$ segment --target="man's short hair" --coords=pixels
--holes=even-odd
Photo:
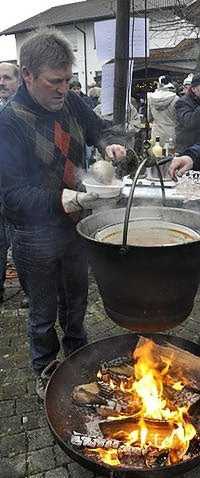
[[[16,65],[12,63],[8,62],[0,62],[0,65],[3,65],[11,67],[12,71],[13,74],[16,79],[20,78],[19,77],[19,67]]]
[[[47,28],[30,35],[24,42],[21,47],[20,52],[20,68],[25,67],[32,73],[34,77],[38,76],[44,66],[54,69],[62,68],[66,65],[73,65],[75,61],[75,57],[73,53],[72,49],[65,37],[61,32],[54,29],[47,29]]]
[[[81,88],[81,83],[77,80],[76,79],[72,79],[69,83],[69,87],[70,89],[75,88]]]

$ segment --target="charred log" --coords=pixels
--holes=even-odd
[[[136,453],[141,455],[141,448],[137,447],[129,446],[125,446],[122,441],[113,439],[106,439],[99,437],[93,437],[86,435],[84,435],[74,432],[71,438],[71,444],[72,444],[79,447],[86,448],[84,447],[93,449],[100,448],[107,450],[110,449],[117,449],[121,448],[121,451],[127,453],[131,454],[132,453]]]
[[[188,406],[190,407],[190,411],[192,406],[196,404],[200,401],[199,394],[191,388],[185,387],[182,390],[178,391],[167,385],[164,389],[165,395],[168,400],[170,400],[171,404],[173,405],[173,409],[176,409],[177,407]]]
[[[104,361],[100,363],[101,370],[102,369],[107,370],[113,367],[117,367],[126,365],[130,365],[133,363],[133,359],[132,359],[131,355],[129,356],[124,356],[118,357],[114,359],[108,361]]]
[[[80,385],[75,387],[72,393],[72,399],[79,405],[97,404],[101,405],[106,404],[106,400],[102,397],[100,395],[100,390],[97,383],[96,382],[92,382],[92,383]]]
[[[189,458],[193,457],[197,455],[200,455],[200,438],[199,436],[195,436],[191,441],[187,452],[187,459],[189,456]]]
[[[144,467],[144,459],[141,448],[137,447],[125,446],[123,446],[118,448],[117,452],[118,458],[121,464],[127,467],[145,468]]]
[[[118,420],[104,421],[99,423],[100,430],[105,438],[116,438],[123,441],[127,435],[133,432],[138,430],[139,420],[135,418],[129,417]],[[173,424],[163,420],[157,420],[145,419],[144,421],[146,428],[148,432],[147,441],[149,443],[154,443],[155,433],[157,437],[157,445],[163,441],[173,430]]]
[[[161,450],[163,451],[153,448],[146,453],[145,458],[145,463],[148,468],[152,468],[163,467],[170,464],[169,461],[169,450]]]

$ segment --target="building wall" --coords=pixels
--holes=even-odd
[[[186,26],[184,22],[176,21],[178,22],[172,21],[172,13],[166,10],[166,11],[152,13],[150,19],[150,30],[149,41],[150,49],[158,48],[173,47],[185,38],[197,37],[198,30],[193,27],[193,32],[191,26]],[[73,68],[73,71],[77,76],[82,85],[83,92],[85,89],[85,72],[84,49],[84,35],[72,25],[67,25],[59,28],[66,36],[69,42],[72,46],[77,60]],[[103,63],[98,60],[95,47],[94,26],[94,22],[86,22],[84,23],[77,23],[77,26],[86,32],[86,50],[88,85],[92,82],[95,76],[95,71],[101,71]],[[21,33],[16,35],[17,58],[19,58],[19,51],[22,43],[27,36],[27,34]]]
[[[84,35],[72,25],[68,26],[60,27],[59,30],[63,32],[73,49],[76,59],[76,63],[73,67],[73,72],[76,73],[78,78],[81,83],[83,92],[85,90],[85,71],[84,48]],[[101,71],[102,67],[102,62],[99,62],[96,53],[94,31],[94,23],[88,22],[87,24],[77,23],[77,26],[86,32],[86,48],[87,50],[86,55],[87,67],[88,85],[92,82],[95,76],[96,71]],[[20,33],[16,35],[17,57],[19,60],[19,54],[20,48],[23,42],[29,34]]]

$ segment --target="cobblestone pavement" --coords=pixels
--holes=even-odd
[[[0,311],[1,316],[0,323],[0,478],[93,478],[97,476],[73,462],[66,456],[56,443],[48,428],[43,406],[38,400],[35,394],[33,377],[30,364],[26,331],[28,311],[19,307],[22,296],[17,280],[7,281],[5,299]],[[89,301],[86,320],[87,329],[90,341],[104,338],[116,334],[123,333],[123,329],[116,326],[105,315],[101,300],[94,282],[91,278],[90,283]],[[180,326],[173,331],[174,334],[195,342],[199,341],[199,329],[200,293],[198,293],[193,310],[189,318]],[[200,466],[192,471],[178,478],[200,478]]]

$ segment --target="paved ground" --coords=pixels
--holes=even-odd
[[[48,428],[43,408],[35,394],[33,376],[31,371],[26,333],[27,317],[28,311],[19,307],[22,296],[17,280],[7,280],[5,300],[0,312],[1,316],[0,321],[0,478],[94,478],[96,475],[84,469],[69,459],[61,450],[54,440]],[[105,315],[101,301],[94,281],[90,279],[90,287],[89,302],[86,322],[90,341],[95,340],[115,334],[123,333],[123,330],[113,324]],[[174,330],[173,333],[198,343],[200,315],[200,294],[198,294],[191,315],[185,323]],[[178,478],[198,478],[200,474],[200,466],[193,471]]]

